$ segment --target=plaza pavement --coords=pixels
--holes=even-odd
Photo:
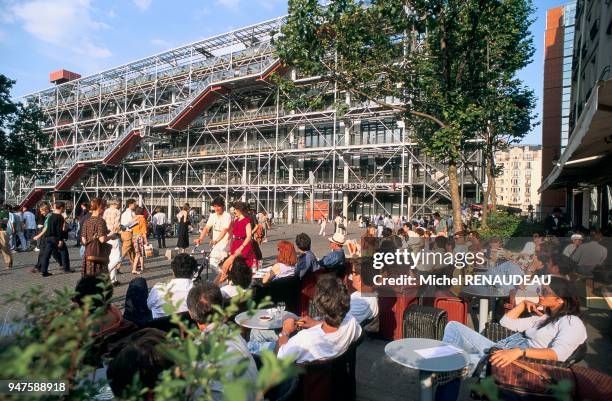
[[[385,341],[368,338],[359,348],[357,360],[357,400],[362,401],[401,401],[417,399],[419,389],[418,372],[393,363],[384,354]],[[63,274],[54,260],[49,269],[55,275],[45,278],[38,274],[29,273],[39,255],[35,252],[16,253],[13,270],[0,270],[0,297],[13,291],[21,293],[34,286],[43,285],[48,292],[65,287],[73,288],[79,279],[81,263],[78,249],[71,240],[70,251],[71,267],[75,269],[75,273]],[[612,354],[611,327],[610,312],[586,310],[584,314],[588,332],[588,353],[582,364],[612,375],[612,367],[606,358]],[[330,251],[327,239],[333,229],[333,224],[327,224],[327,236],[318,236],[319,225],[306,223],[289,225],[275,225],[269,233],[269,241],[263,244],[264,266],[273,262],[276,254],[276,242],[285,239],[294,242],[296,234],[304,232],[310,235],[313,243],[312,250],[320,258]],[[157,282],[170,280],[172,274],[169,261],[161,255],[147,259],[144,274],[150,288]],[[122,309],[128,281],[136,277],[128,272],[117,276],[123,285],[114,288],[114,304]],[[17,310],[9,310],[6,305],[0,305],[0,325],[6,319],[10,320],[12,314],[21,312]],[[358,238],[362,231],[353,223],[348,226],[348,238]],[[468,386],[463,384],[460,399],[468,400],[469,391]],[[167,243],[168,248],[174,248],[177,238],[168,238]],[[130,268],[124,263],[122,271],[129,272]],[[157,240],[151,241],[157,248]],[[192,242],[196,237],[195,233],[191,237]]]

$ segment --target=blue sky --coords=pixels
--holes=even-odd
[[[13,90],[14,97],[48,87],[48,73],[61,68],[87,75],[141,58],[173,47],[285,14],[288,6],[285,0],[54,0],[0,0],[0,72],[18,81]],[[563,4],[567,1],[553,0],[534,0],[537,9],[532,30],[537,51],[531,64],[519,75],[541,99],[543,71],[543,50],[546,10]],[[541,127],[537,127],[523,142],[535,144],[541,143]],[[536,109],[541,114],[541,100]]]

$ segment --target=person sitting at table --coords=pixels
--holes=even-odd
[[[480,234],[476,231],[470,231],[468,237],[470,245],[468,246],[468,250],[473,253],[475,254],[483,251],[482,242],[481,244]]]
[[[470,368],[472,372],[477,363],[491,347],[501,348],[490,356],[491,363],[495,366],[504,367],[521,357],[561,361],[565,361],[587,338],[586,328],[579,316],[580,304],[572,282],[559,277],[551,277],[550,285],[543,287],[540,295],[538,304],[528,301],[524,301],[516,305],[512,310],[508,311],[500,321],[501,325],[511,330],[518,332],[496,343],[458,322],[452,321],[447,324],[444,332],[443,341],[463,349],[468,355]],[[526,310],[534,315],[523,319],[518,317]],[[544,312],[540,312],[540,307],[544,307]]]
[[[311,250],[311,239],[308,235],[304,233],[299,233],[296,237],[295,243],[297,248],[297,257],[296,270],[298,273],[301,280],[307,273],[316,271],[319,267],[316,256],[314,254]]]
[[[240,256],[237,256],[234,261],[231,268],[228,272],[228,283],[222,287],[220,289],[225,299],[230,299],[237,295],[238,295],[238,288],[245,290],[249,288],[252,280],[252,269],[247,264],[244,258]]]
[[[552,276],[560,277],[569,280],[571,276],[575,271],[575,265],[572,260],[568,257],[563,255],[555,254],[550,256],[546,262],[546,273]]]
[[[278,241],[277,250],[277,261],[265,275],[262,280],[264,284],[272,280],[295,275],[295,267],[297,263],[297,256],[295,248],[291,242],[284,240]]]
[[[378,307],[378,301],[376,292],[372,291],[372,287],[373,257],[360,257],[351,260],[352,269],[350,278],[355,291],[350,294],[350,306],[349,313],[356,319],[359,324],[376,318],[379,312]]]
[[[123,318],[132,322],[140,327],[144,327],[152,318],[152,313],[147,305],[147,300],[149,292],[147,283],[145,278],[141,277],[136,277],[130,281],[126,292],[125,299]]]
[[[488,263],[488,267],[493,267],[505,261],[505,251],[501,240],[498,236],[494,236],[489,239],[487,244],[485,247],[484,256]]]
[[[539,251],[541,246],[543,242],[543,238],[541,234],[538,232],[536,232],[532,234],[532,241],[528,241],[524,246],[520,253],[522,255],[526,255],[530,256],[534,254],[538,251]]]
[[[187,297],[187,304],[190,316],[197,324],[201,332],[201,336],[197,341],[205,341],[208,333],[215,328],[216,323],[210,321],[215,311],[214,305],[220,307],[223,305],[223,297],[220,289],[216,284],[209,282],[201,282],[192,287]],[[254,359],[247,347],[247,343],[237,331],[225,338],[225,353],[228,357],[222,360],[219,364],[236,365],[245,361],[247,363],[241,377],[228,377],[228,382],[234,379],[246,380],[252,383],[256,383],[258,372]],[[224,398],[223,392],[224,388],[223,384],[215,380],[211,380],[208,385],[211,391],[213,400],[220,400]],[[250,401],[255,399],[255,391],[249,391],[243,398]],[[193,399],[200,399],[197,396]],[[223,324],[223,328],[228,328]],[[234,375],[230,371],[229,375]]]
[[[584,239],[583,235],[580,233],[576,233],[571,236],[570,241],[571,239],[571,243],[566,246],[563,251],[563,255],[569,258],[571,258],[578,249],[583,243]]]
[[[160,374],[164,371],[173,367],[174,363],[160,348],[166,341],[166,332],[152,328],[144,328],[121,340],[110,351],[110,361],[106,373],[113,395],[118,398],[122,397],[125,391],[129,389],[136,383],[141,391],[145,389],[145,394],[140,394],[145,399],[155,399],[153,390],[158,383]]]
[[[340,279],[331,275],[324,275],[317,281],[313,302],[321,320],[316,320],[310,317],[306,316],[299,320],[292,318],[285,319],[275,347],[279,358],[293,357],[298,364],[312,361],[332,359],[343,354],[353,342],[357,340],[361,334],[361,328],[354,316],[349,313],[350,307],[350,299],[347,288]],[[302,330],[295,333],[300,325]]]
[[[334,233],[332,237],[328,238],[330,245],[331,252],[318,261],[319,266],[324,269],[330,271],[335,270],[344,266],[345,259],[345,255],[343,249],[345,242],[345,238],[344,234],[340,233]]]
[[[175,305],[179,304],[178,308],[175,312],[180,313],[187,311],[186,298],[193,284],[192,278],[198,267],[196,260],[191,256],[184,253],[180,253],[175,257],[171,263],[174,278],[166,283],[158,283],[152,288],[147,300],[147,305],[152,313],[153,319],[157,319],[167,315],[163,307],[166,303],[166,295],[170,293],[171,304]]]

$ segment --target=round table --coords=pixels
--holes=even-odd
[[[474,286],[465,286],[460,289],[462,293],[468,296],[479,298],[479,315],[478,330],[481,334],[485,327],[486,322],[490,321],[492,316],[489,309],[489,299],[492,299],[494,306],[497,298],[504,297],[508,297],[511,289],[502,287],[501,288],[482,285]]]
[[[437,357],[433,357],[425,358],[414,351],[435,347],[450,345],[441,341],[431,339],[413,338],[407,338],[388,343],[385,347],[385,354],[393,361],[409,368],[419,370],[420,382],[420,401],[431,401],[433,397],[432,373],[437,372],[447,372],[459,370],[465,368],[468,364],[468,360],[464,351],[460,350],[456,353]]]
[[[282,328],[283,321],[288,318],[291,317],[298,319],[298,316],[288,311],[284,311],[281,318],[274,318],[270,320],[262,320],[261,317],[266,315],[275,317],[275,314],[269,309],[262,309],[260,310],[256,310],[253,315],[249,316],[248,312],[242,312],[235,317],[235,322],[240,326],[251,329],[268,330],[274,330]]]

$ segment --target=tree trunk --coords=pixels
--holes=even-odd
[[[454,232],[463,231],[461,207],[461,202],[457,172],[457,166],[456,161],[449,161],[449,168],[448,172],[450,192],[452,204],[452,211]]]
[[[488,178],[493,184],[491,188],[491,195],[492,211],[496,211],[497,202],[496,195],[495,176],[494,171],[495,173],[495,163],[494,156],[493,153],[490,157],[490,160],[488,164],[490,165],[490,172],[491,176],[492,177]]]
[[[483,207],[481,227],[486,228],[488,227],[489,207],[489,197],[494,203],[495,184],[493,171],[493,167],[489,158],[486,162],[485,168],[487,180],[487,189],[483,201]]]

